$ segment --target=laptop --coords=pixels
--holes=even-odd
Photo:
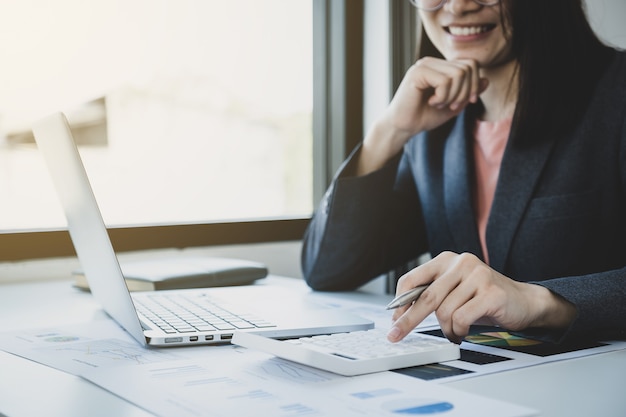
[[[252,332],[272,338],[292,338],[320,334],[328,334],[373,328],[375,323],[366,319],[320,306],[307,299],[306,292],[269,283],[232,287],[218,287],[202,289],[184,289],[130,293],[126,285],[114,250],[65,115],[56,112],[34,124],[33,131],[37,145],[42,153],[66,216],[70,235],[80,263],[93,295],[111,317],[143,346],[172,346],[229,343],[235,331]],[[182,316],[176,316],[174,310],[182,310]]]

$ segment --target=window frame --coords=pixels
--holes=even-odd
[[[363,139],[363,78],[364,12],[366,0],[312,0],[313,16],[313,52],[315,56],[313,74],[313,192],[314,202],[320,201],[335,172],[355,146]],[[171,248],[179,248],[301,240],[311,216],[261,219],[221,222],[206,222],[175,224],[151,224],[108,228],[114,250],[119,252]],[[71,256],[76,256],[67,228],[0,232],[0,262]],[[415,49],[408,31],[415,33],[415,14],[408,1],[388,0],[390,9],[390,62],[393,76],[390,88],[394,91],[406,68],[406,63],[415,59]]]

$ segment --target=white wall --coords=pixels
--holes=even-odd
[[[589,19],[592,26],[600,38],[611,45],[626,49],[626,16],[626,1],[622,0],[586,0]]]
[[[388,0],[365,0],[365,7],[364,62],[364,131],[367,131],[373,122],[384,110],[392,97],[389,89],[390,81],[389,48],[390,44],[389,29],[389,5]]]

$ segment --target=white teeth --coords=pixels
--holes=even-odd
[[[475,35],[487,31],[487,26],[462,27],[450,26],[449,31],[452,35],[457,36],[466,36]]]

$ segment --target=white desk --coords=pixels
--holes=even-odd
[[[626,350],[625,350],[477,377],[448,383],[448,385],[473,393],[504,400],[541,410],[544,416],[626,417]],[[75,416],[151,416],[147,412],[80,378],[0,351],[0,416],[16,417],[41,415],[70,417]],[[0,285],[0,328],[6,331],[79,323],[91,320],[100,320],[106,317],[90,295],[71,288],[70,282],[62,282]],[[367,294],[348,294],[344,296],[383,304],[391,298]],[[301,282],[289,279],[289,285],[305,285]]]

